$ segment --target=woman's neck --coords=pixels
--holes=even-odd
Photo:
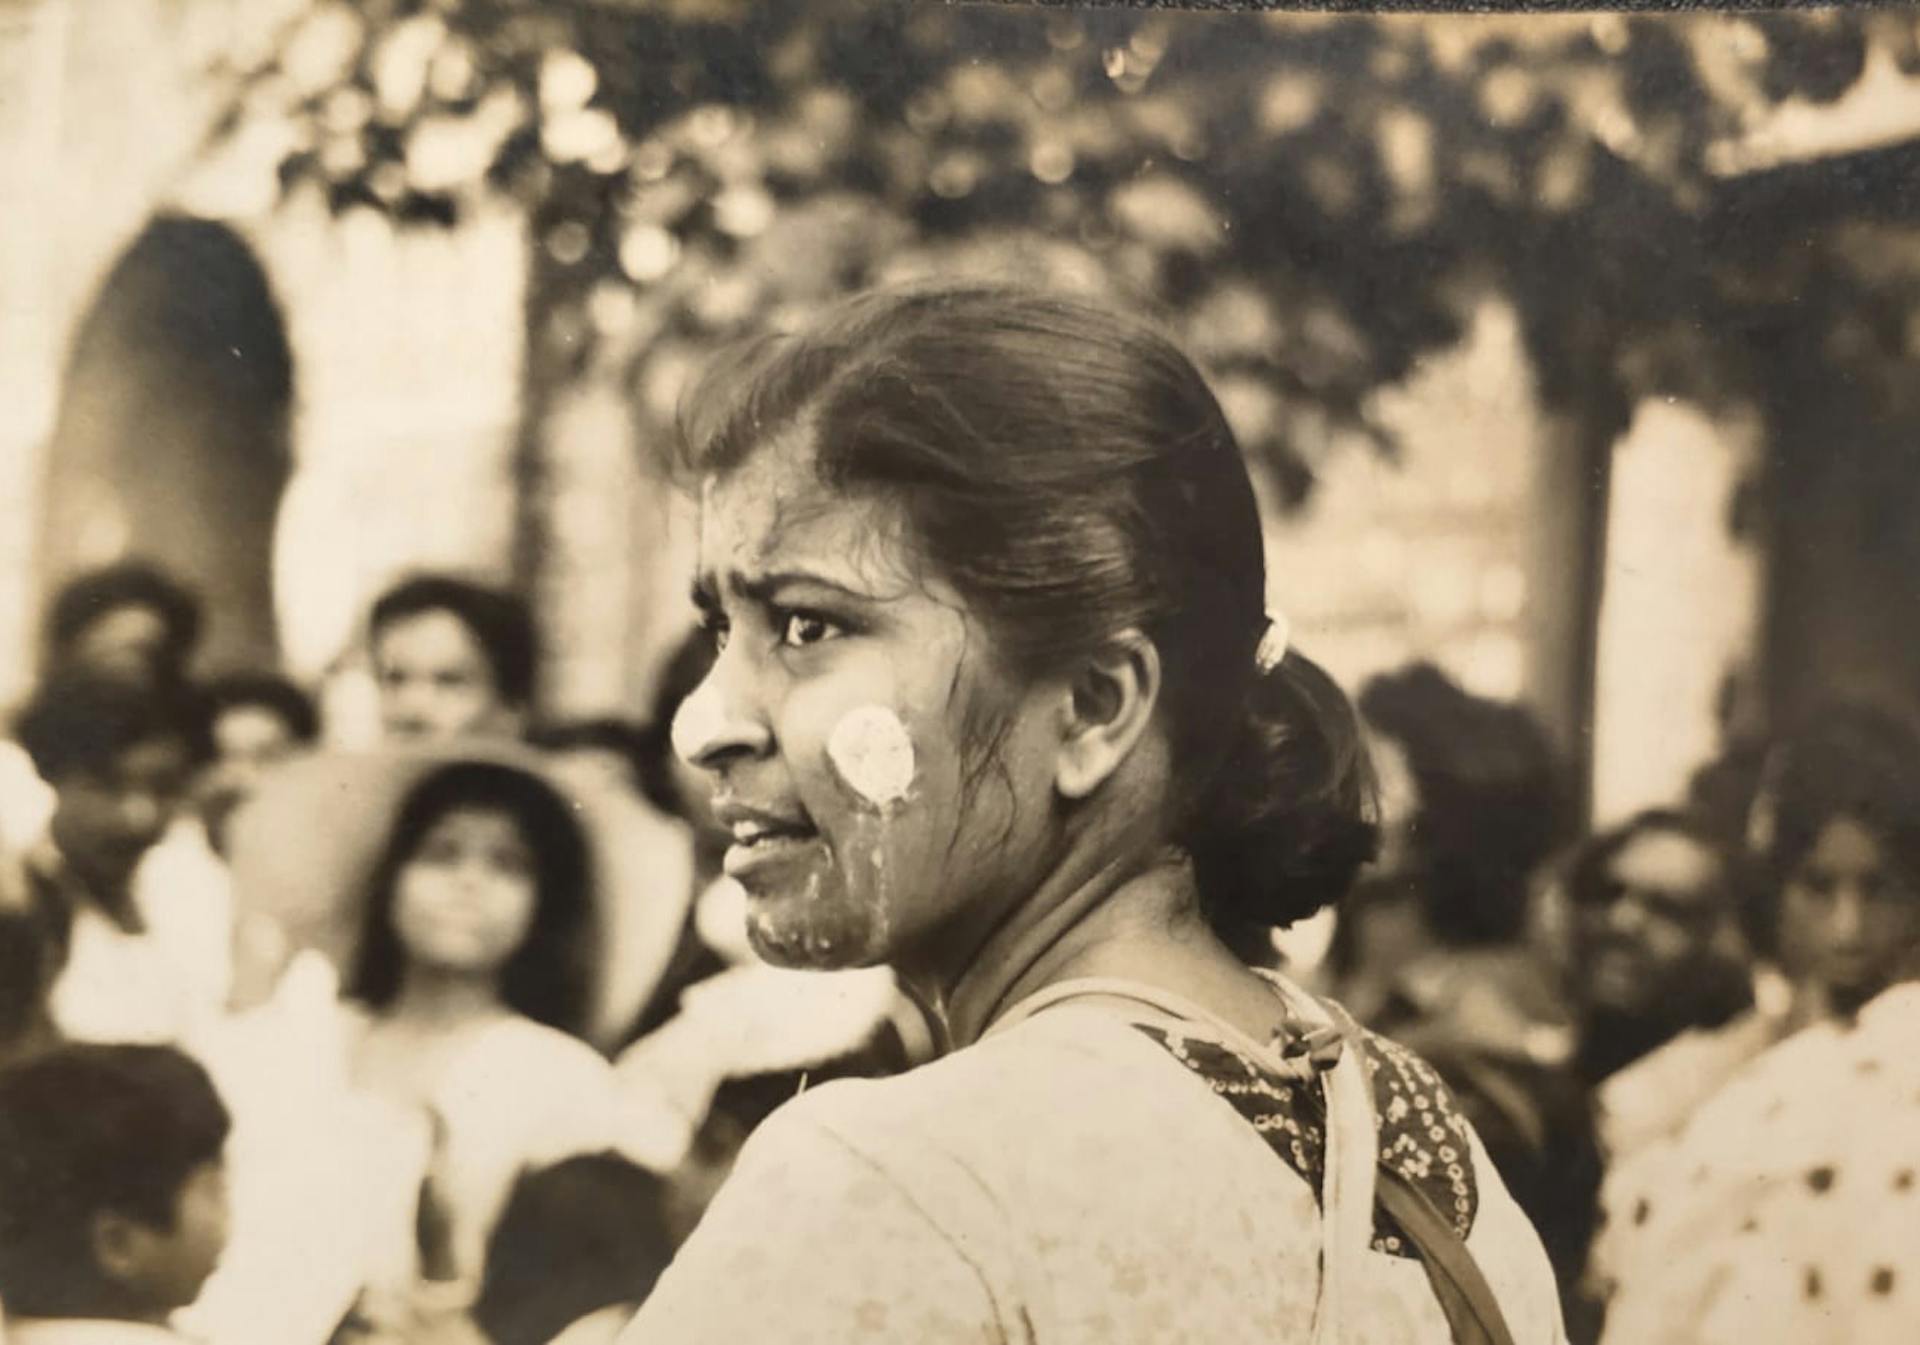
[[[933,1005],[945,1023],[952,1048],[970,1045],[1011,1007],[1040,990],[1070,980],[1094,977],[1140,981],[1182,994],[1252,1031],[1268,1031],[1275,1003],[1268,989],[1215,936],[1200,915],[1190,867],[1177,853],[1164,850],[1142,862],[1138,856],[1059,871],[997,929]]]
[[[507,1012],[493,978],[432,968],[412,967],[404,974],[399,991],[383,1016],[389,1019],[401,1019],[418,1026],[440,1028],[457,1026],[477,1020],[500,1016]]]

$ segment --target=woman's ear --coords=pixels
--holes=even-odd
[[[1084,663],[1068,685],[1062,737],[1057,752],[1055,786],[1064,797],[1078,799],[1092,795],[1119,767],[1149,729],[1162,685],[1162,671],[1157,649],[1143,633],[1131,628],[1114,637],[1101,652]]]

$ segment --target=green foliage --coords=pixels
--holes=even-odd
[[[643,416],[668,417],[686,375],[716,344],[754,324],[788,319],[848,285],[955,266],[1126,291],[1155,303],[1209,365],[1251,453],[1296,500],[1325,454],[1358,437],[1392,448],[1370,417],[1371,395],[1456,336],[1466,303],[1490,287],[1516,304],[1545,399],[1602,437],[1618,428],[1635,398],[1658,391],[1771,405],[1784,367],[1831,366],[1901,397],[1912,279],[1898,228],[1867,244],[1862,222],[1912,201],[1906,175],[1882,175],[1849,197],[1796,185],[1795,173],[1742,174],[1741,149],[1780,103],[1831,103],[1853,88],[1877,50],[1907,73],[1917,68],[1913,18],[1898,10],[1727,18],[1594,16],[1383,19],[811,0],[547,0],[325,0],[297,17],[271,61],[233,74],[229,129],[264,117],[292,128],[282,186],[427,225],[448,223],[488,195],[520,202],[537,239],[534,378],[610,375],[630,380]]]

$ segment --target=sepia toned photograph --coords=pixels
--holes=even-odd
[[[961,0],[0,0],[0,1345],[609,1345],[1284,1342],[1302,1345],[1911,1345],[1920,1324],[1920,9],[1365,14]]]

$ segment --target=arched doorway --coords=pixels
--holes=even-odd
[[[151,221],[109,273],[79,327],[68,360],[45,469],[35,571],[40,599],[77,571],[130,556],[160,563],[198,591],[207,607],[203,666],[267,665],[277,658],[271,568],[274,521],[290,469],[291,355],[282,318],[261,265],[247,242],[225,224],[165,215]]]

